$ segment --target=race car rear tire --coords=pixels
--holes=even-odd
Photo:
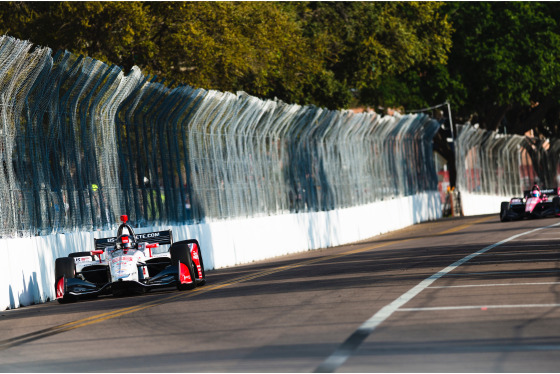
[[[198,277],[198,271],[196,271],[196,268],[194,264],[194,260],[191,259],[193,263],[193,267],[196,279],[197,286],[202,286],[206,284],[206,279],[205,272],[204,263],[201,250],[200,245],[197,240],[196,242],[197,246],[198,256],[200,262],[202,275],[202,279]],[[187,240],[183,241],[175,242],[176,246],[178,244],[184,244],[193,243],[193,240]]]
[[[189,244],[178,242],[172,244],[169,251],[171,257],[171,261],[173,265],[179,265],[179,262],[187,266],[191,278],[193,282],[189,284],[182,284],[178,281],[177,288],[180,290],[190,290],[195,288],[197,284],[195,276],[194,266],[190,254]]]
[[[509,202],[503,202],[501,203],[500,214],[500,221],[502,222],[507,221],[507,213],[509,209]]]
[[[560,212],[560,197],[556,196],[555,196],[552,201],[552,203],[554,210],[554,214],[559,214]]]
[[[76,274],[76,269],[74,259],[70,257],[64,257],[62,258],[57,258],[55,261],[55,290],[56,288],[56,283],[63,277],[67,279],[75,278]],[[72,295],[64,295],[63,298],[57,299],[60,304],[65,303],[77,301]]]

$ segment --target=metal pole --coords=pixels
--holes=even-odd
[[[447,107],[449,118],[450,125],[452,138],[454,144],[454,131],[452,117],[450,108],[450,104],[447,100],[445,103],[447,106]]]

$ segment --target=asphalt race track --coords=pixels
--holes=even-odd
[[[180,292],[172,290],[122,298],[108,297],[64,305],[55,302],[0,312],[0,372],[391,372],[559,372],[560,365],[560,220],[556,218],[502,223],[495,215],[442,220],[422,224],[351,245],[309,252],[207,273],[208,284],[193,291]]]

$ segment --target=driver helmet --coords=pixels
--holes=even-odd
[[[123,249],[125,252],[131,249],[135,249],[136,245],[135,241],[133,236],[127,235],[122,235],[117,238],[115,245],[115,248],[118,250]]]
[[[531,194],[532,197],[540,197],[540,191],[536,189],[533,189],[532,193]]]

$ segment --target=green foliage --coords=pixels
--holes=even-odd
[[[307,40],[302,37],[298,24],[275,3],[241,2],[230,2],[174,3],[149,3],[151,12],[160,21],[155,32],[155,40],[159,48],[160,58],[144,67],[166,75],[171,74],[173,78],[191,85],[226,91],[243,90],[255,96],[266,97],[278,96],[286,101],[299,101],[303,98],[302,87],[309,82],[310,74],[321,69],[320,62],[314,59]]]
[[[0,4],[1,33],[32,41],[36,44],[50,47],[54,50],[65,49],[77,54],[83,54],[100,60],[109,64],[114,63],[121,65],[133,61],[135,55],[142,55],[144,61],[154,57],[154,45],[149,39],[152,19],[140,2],[4,2]]]
[[[554,4],[515,2],[500,2],[496,3],[453,3],[449,5],[453,14],[454,26],[457,30],[449,66],[450,73],[456,77],[460,74],[468,95],[465,99],[466,104],[462,111],[471,112],[478,111],[482,114],[502,108],[522,105],[529,106],[531,100],[538,101],[555,90],[560,82],[560,62],[556,57],[560,47],[560,37],[557,23],[550,13],[550,6],[558,7]],[[491,128],[495,123],[487,123]]]
[[[446,89],[456,95],[452,100],[458,107],[457,113],[462,121],[471,118],[489,130],[500,129],[521,134],[534,127],[541,127],[540,133],[545,133],[544,128],[549,126],[541,121],[550,110],[558,111],[558,99],[550,100],[558,96],[560,79],[560,61],[557,57],[560,51],[560,31],[558,23],[559,7],[557,3],[523,2],[454,2],[446,5],[445,9],[450,15],[455,31],[453,38],[453,48],[446,67],[439,70],[448,77]],[[457,87],[462,87],[461,91],[457,91]]]
[[[316,2],[301,6],[300,12],[307,38],[320,40],[319,50],[323,58],[326,70],[333,71],[335,79],[349,89],[353,88],[358,94],[360,103],[367,105],[393,105],[402,104],[407,97],[406,92],[396,99],[396,93],[392,89],[403,86],[403,80],[397,78],[402,74],[406,74],[418,65],[431,66],[435,64],[445,64],[451,45],[451,25],[444,14],[439,11],[443,3],[425,2]]]
[[[373,105],[398,100],[397,91],[389,93],[384,84],[419,65],[445,64],[450,46],[451,26],[441,9],[443,3],[418,2],[91,2],[0,2],[0,32],[58,50],[64,49],[128,69],[137,64],[145,72],[194,86],[225,91],[243,90],[253,95],[265,98],[277,97],[287,102],[325,106],[332,109],[347,107],[352,101],[354,91],[363,103]],[[395,88],[404,85],[398,79],[391,86]]]
[[[452,49],[446,54],[442,48],[435,55],[448,55],[447,61],[433,58],[423,60],[416,58],[413,65],[399,70],[385,71],[378,84],[370,84],[361,89],[361,95],[385,106],[403,105],[409,109],[427,107],[449,100],[452,104],[456,124],[469,121],[480,124],[483,128],[521,134],[533,128],[537,135],[560,137],[560,61],[557,57],[560,53],[560,5],[554,2],[451,2],[443,5],[437,12],[447,15],[447,22],[453,26]],[[435,38],[437,34],[428,32],[429,36]],[[441,48],[447,44],[435,44]]]

